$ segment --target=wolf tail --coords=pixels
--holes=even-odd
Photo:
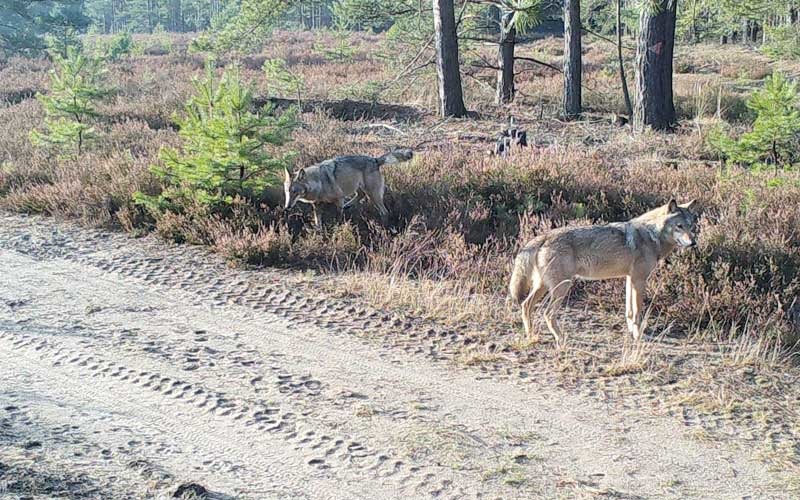
[[[513,269],[509,284],[509,295],[516,304],[521,304],[527,297],[531,290],[534,270],[539,250],[543,242],[538,239],[525,246],[517,255],[514,260]]]
[[[399,148],[401,149],[396,149],[388,153],[376,158],[379,166],[385,165],[389,165],[403,162],[411,160],[413,157],[413,151],[408,148]]]

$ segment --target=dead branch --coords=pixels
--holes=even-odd
[[[396,127],[387,124],[381,123],[377,123],[375,124],[367,124],[361,127],[361,130],[372,128],[384,128],[397,133],[401,135],[407,135],[406,133]]]
[[[515,56],[514,59],[517,60],[532,62],[549,68],[554,70],[560,73],[564,73],[562,69],[550,64],[531,57]]]

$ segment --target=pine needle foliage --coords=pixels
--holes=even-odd
[[[750,131],[741,135],[738,139],[733,139],[721,130],[712,136],[711,142],[727,159],[729,163],[754,167],[770,165],[776,166],[789,166],[800,160],[798,149],[800,145],[800,99],[798,95],[797,82],[790,81],[777,73],[767,78],[764,88],[754,93],[747,102],[747,106],[756,113],[756,118]]]
[[[50,72],[50,87],[47,94],[37,94],[37,98],[45,108],[46,114],[44,131],[32,130],[30,137],[34,145],[53,150],[63,156],[80,156],[85,150],[87,145],[96,135],[91,123],[98,113],[96,107],[99,101],[111,92],[103,86],[106,70],[101,59],[87,55],[73,47],[68,47],[66,58],[54,53],[54,67]]]
[[[184,117],[176,118],[184,145],[179,149],[164,147],[160,154],[161,164],[151,166],[151,171],[164,182],[166,188],[157,196],[149,196],[139,193],[135,197],[136,201],[154,211],[177,210],[186,204],[199,204],[212,210],[223,209],[233,203],[236,198],[251,199],[267,188],[280,182],[279,174],[289,164],[291,154],[276,154],[276,148],[288,142],[296,121],[296,114],[292,109],[276,117],[269,109],[254,112],[252,89],[242,81],[238,65],[227,69],[219,79],[216,74],[213,61],[206,63],[205,77],[193,80],[194,94],[186,104]]]

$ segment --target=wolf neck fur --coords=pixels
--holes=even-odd
[[[669,214],[666,213],[665,207],[660,207],[632,219],[628,223],[629,227],[640,229],[648,237],[658,244],[658,256],[659,260],[667,257],[674,249],[676,245],[664,239],[664,225]]]

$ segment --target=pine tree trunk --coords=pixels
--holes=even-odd
[[[632,119],[633,110],[628,87],[627,79],[625,71],[623,54],[622,49],[622,21],[621,16],[622,4],[622,0],[617,0],[616,20],[617,48],[617,52],[620,76],[621,83],[627,115],[629,120]]]
[[[180,32],[184,31],[184,27],[182,9],[182,4],[181,0],[170,0],[170,21],[171,29],[176,32]]]
[[[758,22],[754,21],[752,22],[751,35],[751,41],[754,43],[758,43],[759,39],[759,34],[761,31],[761,26]]]
[[[448,116],[461,117],[466,115],[466,109],[464,104],[460,71],[459,55],[454,6],[453,0],[432,0],[435,30],[435,37],[440,108],[441,116]]]
[[[113,1],[110,5],[105,8],[103,12],[103,30],[104,34],[112,33],[113,27],[112,13],[113,5]]]
[[[634,109],[634,128],[638,133],[648,127],[658,130],[670,129],[676,123],[676,117],[673,99],[672,78],[672,70],[677,0],[658,0],[657,5],[642,8],[640,19],[640,31],[637,45],[636,64],[636,103]]]
[[[514,58],[516,30],[512,23],[514,16],[514,12],[507,12],[502,16],[501,23],[498,64],[499,68],[497,74],[497,87],[496,102],[499,104],[509,103],[513,100],[515,91],[514,78]]]
[[[742,22],[742,29],[741,44],[743,45],[747,45],[747,43],[750,37],[750,27],[749,22],[747,19],[743,19]]]
[[[564,90],[563,113],[566,118],[577,118],[581,112],[581,82],[582,78],[581,37],[580,4],[580,0],[565,0],[564,11],[564,36],[565,42],[564,65]]]

